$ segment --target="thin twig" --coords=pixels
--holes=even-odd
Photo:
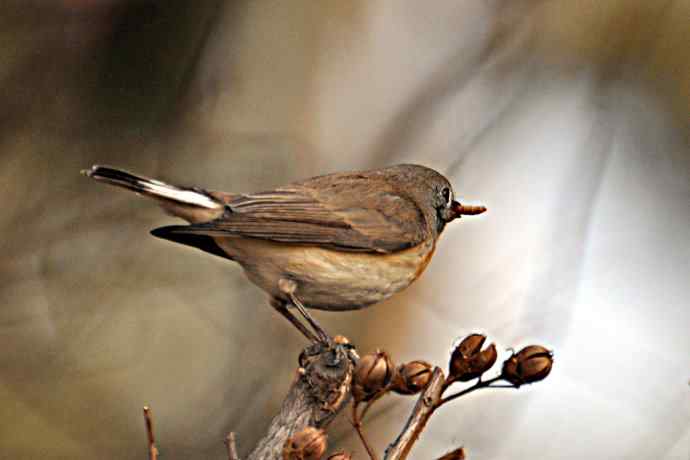
[[[402,431],[396,440],[388,447],[384,456],[384,460],[402,460],[407,458],[415,442],[423,430],[441,398],[443,388],[445,379],[443,372],[440,368],[435,367],[433,371],[431,379],[425,390],[420,395],[415,406]]]
[[[143,409],[147,434],[148,442],[149,460],[157,460],[158,456],[158,450],[155,445],[155,441],[153,427],[153,423],[151,411],[148,406],[144,406]]]
[[[506,385],[491,385],[494,383],[502,380],[502,376],[498,376],[493,378],[485,381],[479,381],[473,386],[443,398],[438,401],[437,407],[479,389],[486,388],[516,388],[518,387],[512,384]]]
[[[359,417],[360,421],[363,421],[368,411],[373,404],[375,402],[378,400],[388,392],[386,389],[385,391],[381,391],[372,398],[371,400],[367,401],[367,402]]]
[[[358,407],[358,403],[353,403],[352,407],[353,411],[351,423],[355,429],[371,460],[379,460],[371,445],[365,435],[362,426],[362,421],[360,416],[357,411]],[[368,404],[365,408],[365,411],[369,406]]]
[[[453,384],[457,382],[456,378],[454,376],[450,375],[445,379],[445,380],[443,384],[442,391],[442,393],[444,393],[446,389],[450,387]]]
[[[228,460],[240,460],[239,456],[237,452],[236,445],[235,432],[230,432],[227,436],[225,440],[225,444],[227,449]]]
[[[500,376],[489,380],[483,381],[479,380],[474,386],[458,392],[444,398],[442,396],[443,392],[454,382],[450,379],[446,380],[441,369],[436,367],[433,372],[430,382],[424,391],[420,396],[403,430],[394,443],[389,446],[385,453],[384,460],[401,460],[406,459],[429,419],[435,410],[443,404],[481,388],[491,387],[489,386],[502,378]]]

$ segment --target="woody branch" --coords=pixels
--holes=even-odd
[[[407,458],[435,411],[444,405],[480,389],[499,388],[515,388],[544,379],[550,372],[553,361],[552,353],[539,345],[525,347],[504,361],[499,375],[482,381],[482,376],[495,364],[497,357],[495,344],[482,349],[486,336],[471,333],[452,351],[447,377],[441,368],[420,360],[411,361],[396,367],[386,353],[379,350],[359,358],[353,347],[342,337],[337,338],[336,343],[328,345],[318,344],[307,347],[300,355],[298,369],[280,411],[271,422],[266,434],[248,456],[246,460],[321,460],[327,449],[325,429],[347,404],[352,400],[352,423],[359,436],[370,459],[376,460],[380,457],[364,432],[364,419],[369,409],[386,394],[419,395],[417,402],[401,432],[385,451],[383,460],[402,460]],[[150,410],[145,408],[145,414],[150,460],[156,460],[158,453],[154,442],[153,427]],[[236,450],[234,432],[226,438],[228,460],[240,460]],[[464,448],[458,448],[442,456],[438,460],[461,460],[465,458]],[[454,384],[476,380],[474,384],[459,391],[449,392]],[[328,460],[350,460],[351,454],[340,452],[329,456]]]

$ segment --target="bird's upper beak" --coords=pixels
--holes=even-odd
[[[450,213],[448,221],[459,218],[463,215],[476,215],[484,213],[487,209],[486,207],[480,206],[464,205],[456,201],[452,201],[450,208]]]

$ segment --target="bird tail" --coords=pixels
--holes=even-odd
[[[224,205],[221,201],[202,189],[181,187],[169,184],[153,179],[134,175],[126,171],[105,166],[94,165],[90,169],[82,170],[82,174],[101,182],[131,190],[145,196],[158,200],[162,207],[171,214],[185,219],[191,222],[205,222],[218,217],[224,213]]]

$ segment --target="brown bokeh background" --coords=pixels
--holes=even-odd
[[[265,305],[264,297],[233,264],[149,237],[148,229],[171,222],[149,202],[86,180],[77,172],[94,163],[111,164],[175,182],[238,191],[263,189],[315,174],[404,162],[424,163],[448,174],[462,199],[488,205],[490,213],[449,227],[425,276],[405,292],[371,310],[340,314],[315,313],[332,332],[347,334],[363,350],[384,346],[397,361],[419,358],[445,364],[453,339],[472,330],[486,331],[503,349],[539,341],[556,349],[556,365],[549,381],[520,391],[476,395],[435,415],[414,455],[428,459],[463,444],[473,459],[690,459],[690,143],[690,1],[592,0],[440,1],[238,1],[8,0],[0,5],[0,161],[2,253],[0,272],[0,458],[144,458],[145,444],[141,405],[153,406],[162,458],[224,458],[222,438],[234,429],[244,453],[258,440],[288,387],[303,340]],[[373,414],[368,428],[380,449],[396,435],[413,401],[391,396]],[[331,430],[331,441],[366,457],[344,422]]]

